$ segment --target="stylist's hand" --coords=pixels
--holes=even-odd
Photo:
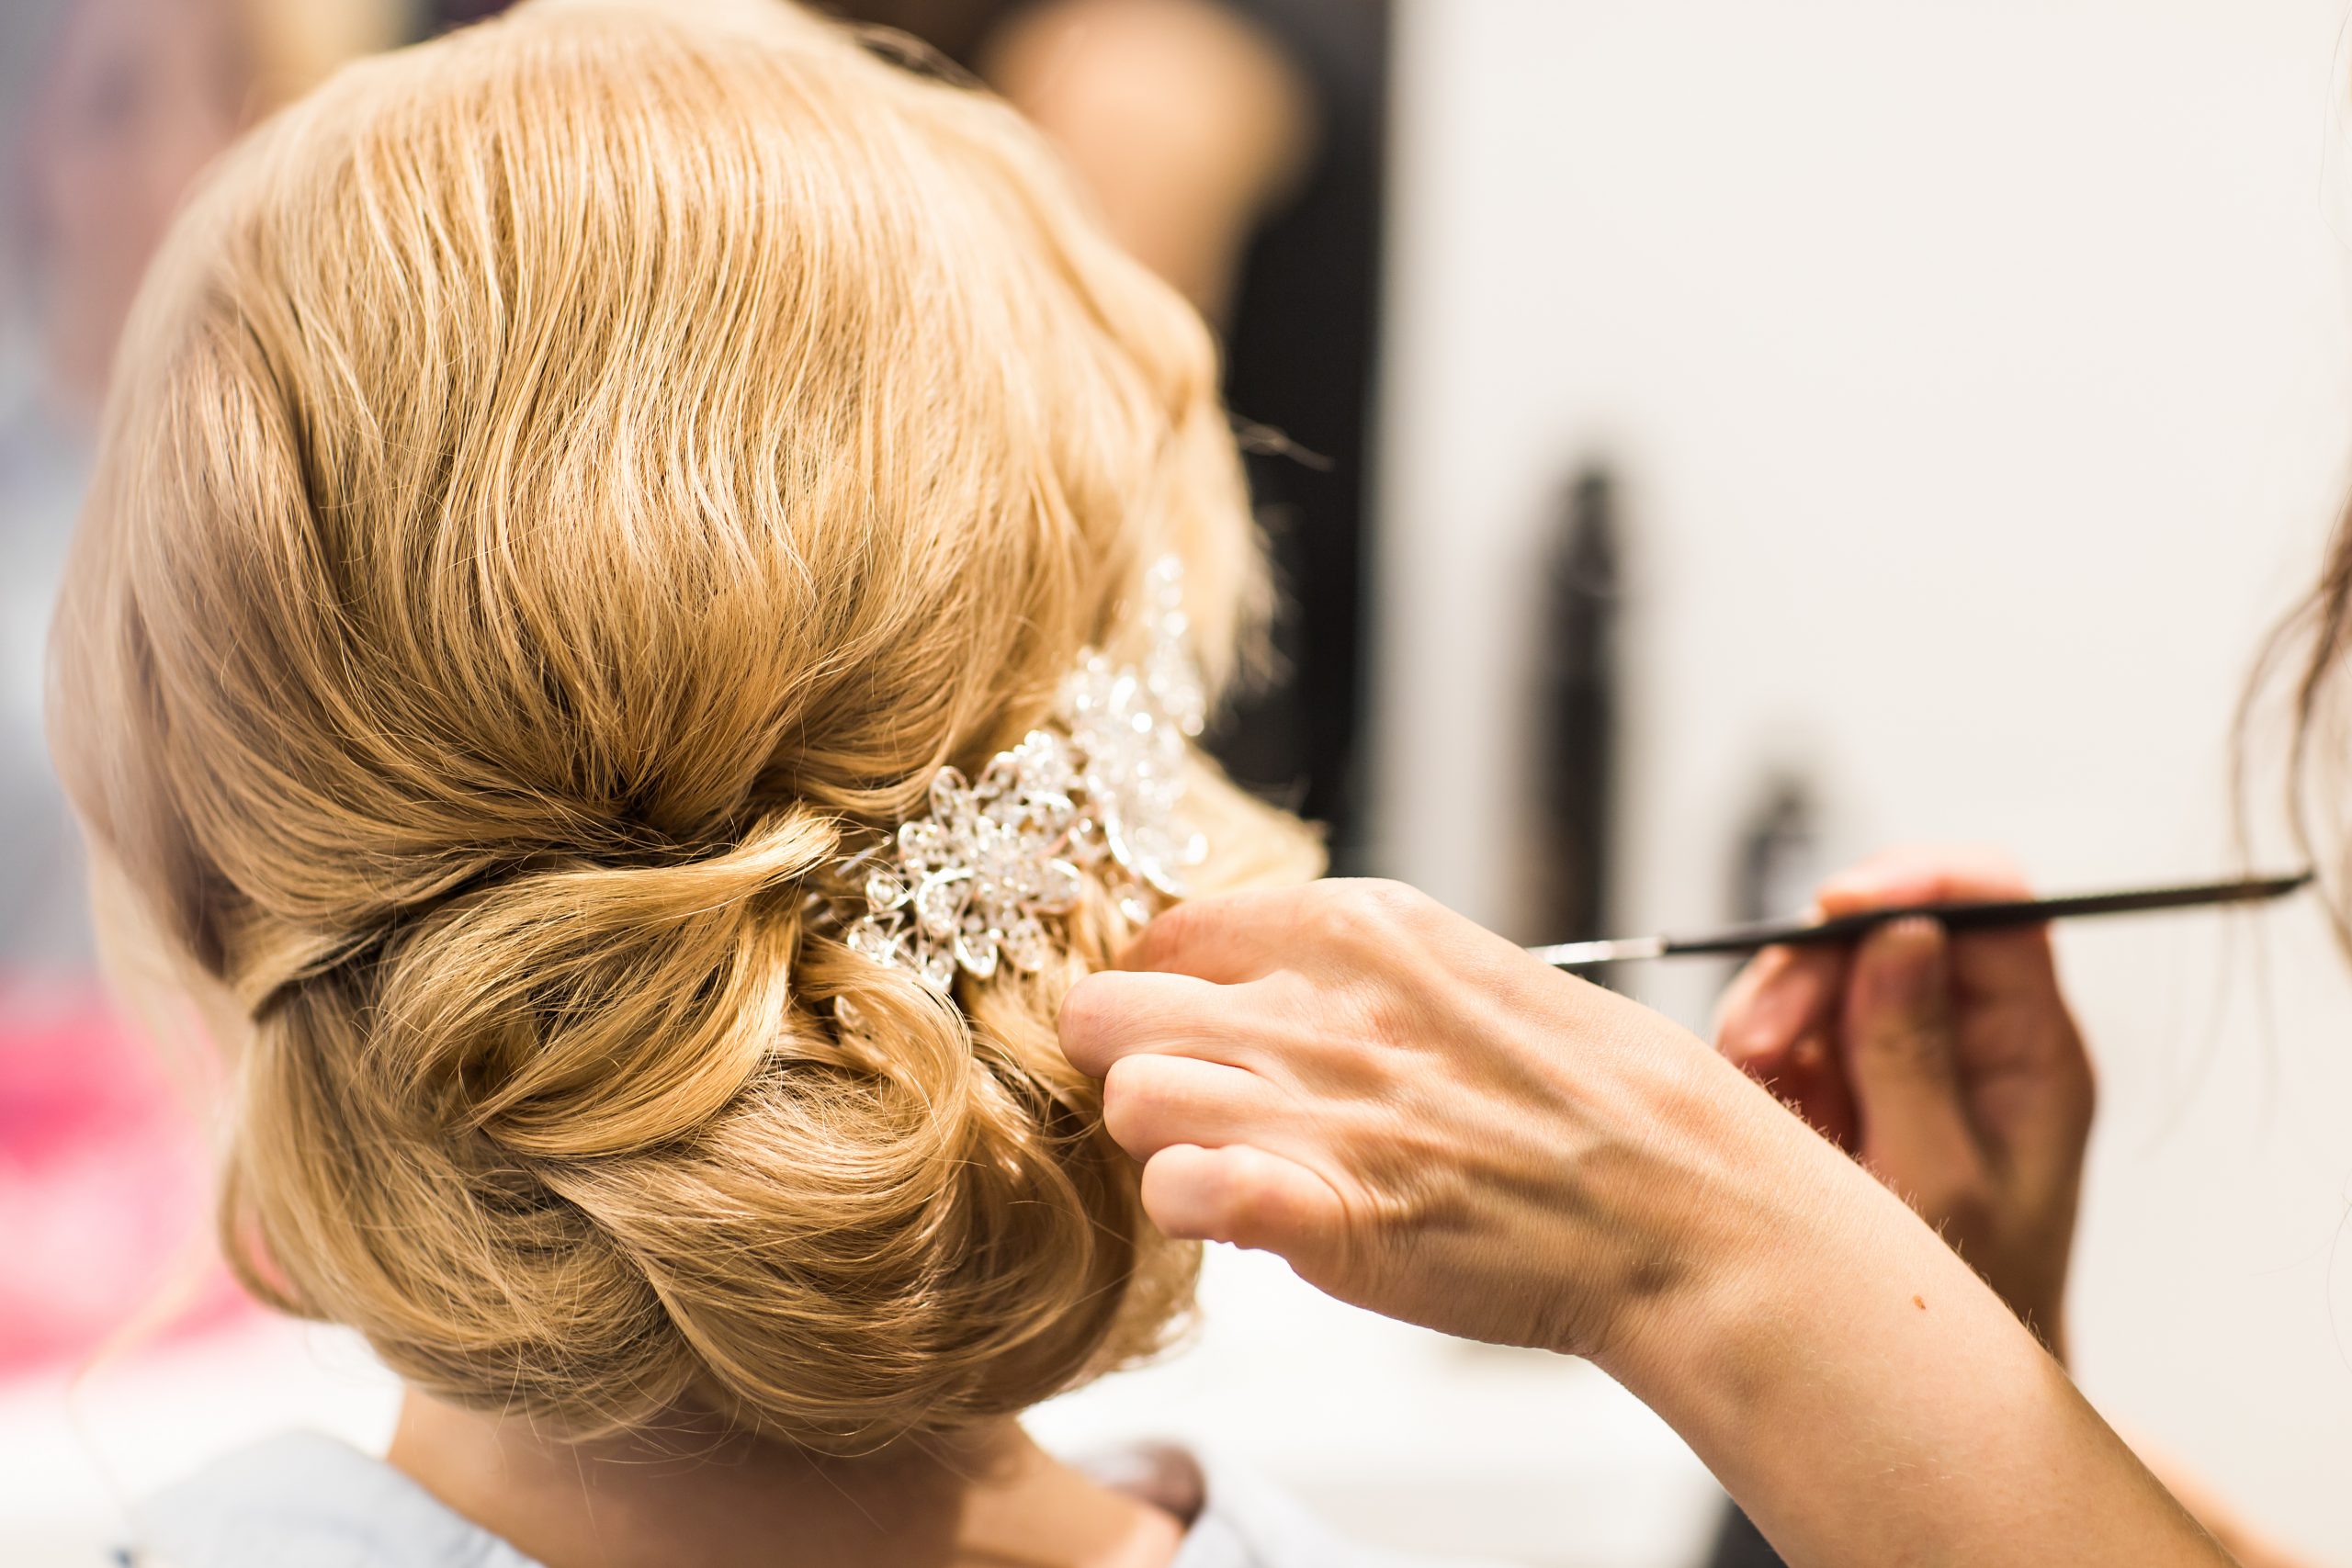
[[[1728,1058],[1770,1085],[1913,1205],[2055,1349],[2061,1345],[2064,1292],[2094,1097],[2091,1066],[2059,986],[2046,929],[1947,936],[1933,921],[1905,920],[1883,928],[1852,950],[1781,948],[1761,953],[1730,987],[1718,1021],[1718,1045]],[[1918,902],[2030,897],[2023,876],[2004,859],[1963,851],[1910,850],[1883,854],[1830,880],[1817,895],[1824,915]]]
[[[1160,917],[1117,970],[1084,978],[1066,998],[1060,1037],[1072,1063],[1102,1077],[1109,1132],[1144,1162],[1142,1201],[1166,1232],[1272,1249],[1323,1291],[1387,1315],[1471,1337],[1586,1354],[1675,1427],[1788,1561],[1833,1568],[1974,1562],[2091,1568],[2221,1568],[2228,1558],[2104,1425],[1993,1292],[1897,1200],[1713,1052],[1652,1012],[1566,976],[1423,897],[1387,884],[1341,882],[1202,900]]]
[[[1075,1066],[1103,1079],[1108,1131],[1141,1161],[1144,1206],[1165,1233],[1273,1250],[1319,1289],[1374,1311],[1466,1337],[1596,1355],[1637,1334],[1649,1307],[1692,1285],[1714,1285],[1789,1236],[1830,1224],[1822,1191],[1844,1187],[1834,1157],[1796,1121],[1686,1032],[1634,1003],[1559,973],[1419,894],[1390,883],[1338,881],[1201,900],[1160,916],[1114,970],[1087,977],[1071,990],[1059,1017],[1062,1043]]]

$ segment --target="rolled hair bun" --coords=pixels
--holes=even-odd
[[[914,811],[939,764],[978,765],[1039,720],[1084,647],[1140,651],[1143,572],[1162,551],[1182,556],[1204,663],[1220,680],[1263,600],[1261,561],[1202,323],[1090,226],[1035,135],[987,96],[894,66],[832,25],[779,3],[543,3],[342,73],[238,148],[176,225],[134,315],[56,634],[52,727],[62,773],[107,866],[199,985],[237,1003],[223,1235],[251,1288],[290,1311],[357,1326],[394,1369],[431,1393],[590,1436],[699,1408],[818,1450],[850,1452],[1009,1413],[1156,1346],[1188,1296],[1194,1253],[1151,1232],[1091,1085],[1055,1045],[1058,998],[1130,933],[1110,898],[1091,894],[1046,974],[964,982],[956,1004],[850,953],[810,908],[843,846]],[[1189,810],[1214,845],[1201,889],[1313,873],[1312,840],[1200,763]]]

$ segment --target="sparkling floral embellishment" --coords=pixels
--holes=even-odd
[[[855,861],[863,905],[843,933],[848,946],[871,960],[909,969],[935,992],[948,993],[958,971],[985,981],[1004,966],[1032,974],[1046,965],[1056,948],[1053,922],[1077,906],[1087,876],[1102,877],[1130,919],[1146,919],[1159,900],[1183,896],[1182,874],[1205,859],[1206,841],[1180,818],[1187,742],[1204,725],[1205,692],[1188,649],[1180,563],[1170,556],[1148,573],[1151,645],[1141,665],[1123,666],[1091,652],[1065,683],[1050,721],[991,760],[976,782],[951,766],[933,776],[927,813],[903,822],[889,841]]]

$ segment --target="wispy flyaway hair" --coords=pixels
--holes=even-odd
[[[592,1435],[696,1407],[822,1450],[853,1451],[1012,1412],[1156,1345],[1188,1298],[1193,1254],[1151,1233],[1091,1085],[1060,1057],[1051,1022],[1061,993],[1128,936],[1128,916],[1091,890],[1043,973],[962,980],[953,999],[849,951],[815,911],[824,867],[913,809],[939,765],[979,763],[1039,721],[1084,647],[1136,658],[1145,641],[1144,573],[1163,552],[1181,557],[1196,649],[1213,682],[1227,674],[1264,599],[1261,560],[1202,322],[1096,231],[1037,136],[988,96],[894,65],[832,24],[771,0],[543,0],[503,19],[348,69],[239,146],[175,227],[132,321],[54,640],[52,733],[99,861],[232,1027],[223,1235],[249,1286],[289,1311],[356,1325],[397,1371],[433,1394]],[[1311,838],[1198,762],[1187,805],[1214,848],[1196,889],[1312,874]]]

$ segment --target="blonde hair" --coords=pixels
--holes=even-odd
[[[1131,934],[1108,896],[1091,893],[1046,975],[964,983],[958,1007],[851,953],[808,907],[843,846],[913,810],[938,764],[979,762],[1037,721],[1083,647],[1140,648],[1140,576],[1163,550],[1182,555],[1204,661],[1221,679],[1262,597],[1261,560],[1201,321],[1095,231],[1035,136],[997,101],[885,62],[833,25],[775,3],[543,4],[343,73],[237,149],[175,228],[135,313],[55,637],[52,728],[62,772],[96,842],[172,948],[238,1005],[223,1236],[249,1287],[288,1311],[352,1325],[424,1391],[590,1435],[695,1407],[821,1450],[854,1451],[1009,1413],[1157,1346],[1189,1296],[1194,1253],[1151,1232],[1091,1084],[1060,1056],[1052,1024],[1060,994]],[[1201,762],[1190,804],[1215,849],[1201,888],[1313,874],[1312,840]]]

